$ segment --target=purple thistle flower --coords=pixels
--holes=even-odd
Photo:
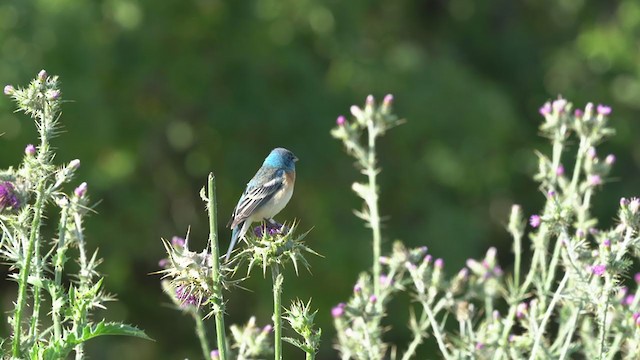
[[[74,169],[78,169],[80,166],[80,160],[78,159],[74,159],[69,163],[69,167],[73,168]]]
[[[338,305],[332,308],[331,313],[333,318],[338,318],[342,316],[344,314],[346,305],[345,303],[339,303]]]
[[[548,115],[551,113],[552,107],[551,109],[551,104],[550,102],[546,102],[543,106],[539,108],[539,113],[544,116]]]
[[[362,290],[362,288],[360,284],[357,284],[355,285],[353,290],[355,294],[360,294]]]
[[[176,247],[184,247],[186,242],[185,239],[177,236],[173,236],[171,241],[173,246]]]
[[[602,183],[602,179],[600,175],[589,175],[588,178],[588,182],[591,186],[595,186],[603,184]]]
[[[374,304],[376,303],[378,299],[376,295],[371,295],[369,299],[370,302]]]
[[[186,306],[196,306],[198,303],[196,296],[195,296],[191,293],[183,286],[178,286],[176,289],[176,295],[177,299],[181,302],[181,306],[185,307]]]
[[[484,344],[480,342],[477,342],[475,346],[475,349],[478,350],[482,350],[484,348]]]
[[[4,94],[7,95],[11,95],[15,92],[15,88],[11,85],[6,85],[4,88]]]
[[[374,99],[373,95],[368,95],[366,99],[366,105],[369,106],[373,106],[374,104]]]
[[[590,147],[587,151],[587,156],[591,159],[595,159],[597,155],[596,150],[594,147]]]
[[[36,153],[36,149],[34,145],[32,144],[28,144],[25,148],[25,154],[28,156],[34,156]]]
[[[575,117],[580,118],[584,115],[584,111],[583,113],[582,109],[575,109],[574,114]]]
[[[620,206],[624,207],[628,205],[629,203],[629,201],[625,198],[623,196],[620,200]]]
[[[624,298],[623,303],[623,305],[625,305],[629,306],[634,302],[635,296],[633,295],[628,295]]]
[[[74,191],[75,195],[79,198],[83,198],[85,195],[87,191],[88,187],[86,182],[82,182]]]
[[[632,318],[635,323],[637,324],[637,323],[640,318],[640,312],[636,312],[632,314]]]
[[[590,267],[590,269],[591,273],[597,276],[603,276],[606,270],[606,265],[598,264],[600,265],[594,265]]]
[[[553,101],[553,102],[552,106],[554,111],[559,112],[560,112],[564,111],[565,107],[567,104],[567,100],[560,98],[558,99]]]
[[[11,209],[16,209],[20,206],[20,202],[16,195],[14,186],[10,181],[5,181],[0,184],[0,212],[8,208]]]
[[[616,158],[614,154],[609,154],[605,159],[605,163],[610,166],[614,164],[616,160]]]
[[[48,75],[46,71],[44,69],[40,71],[37,76],[40,81],[44,81],[47,77]]]
[[[216,350],[212,350],[210,353],[211,360],[218,360],[219,358],[219,350],[215,349]]]
[[[262,330],[263,333],[269,333],[273,330],[273,326],[270,324],[268,324],[264,326]]]
[[[383,102],[383,106],[385,107],[389,107],[393,101],[394,100],[394,96],[391,94],[387,94],[384,98]]]
[[[604,239],[603,242],[603,246],[607,247],[608,249],[611,245],[611,240],[607,238],[608,239]]]
[[[597,113],[601,115],[607,116],[611,114],[612,110],[611,107],[605,105],[599,104],[597,107]]]
[[[270,236],[274,236],[280,233],[280,229],[272,227],[271,229],[270,227],[268,232]]]
[[[538,215],[535,214],[530,217],[529,222],[532,227],[535,228],[539,227],[541,223],[541,217]]]
[[[516,316],[519,320],[520,319],[525,316],[526,312],[527,312],[528,306],[525,302],[521,302],[523,303],[519,303],[516,308]]]
[[[561,163],[556,169],[555,172],[557,176],[561,176],[564,175],[565,171],[564,167]]]
[[[444,266],[444,260],[441,258],[439,258],[435,260],[434,265],[436,269],[442,269]]]
[[[389,286],[393,284],[393,278],[392,278],[385,274],[381,274],[380,277],[379,281],[382,286],[385,287]]]
[[[547,193],[548,197],[552,197],[551,198],[555,196],[556,195],[556,191],[552,189],[550,189]]]
[[[346,122],[346,118],[344,116],[340,115],[340,117],[339,115],[336,121],[336,124],[339,126],[343,126]]]
[[[57,100],[60,96],[61,94],[59,90],[53,90],[49,92],[48,93],[48,99],[51,100]]]
[[[158,265],[158,266],[162,268],[166,268],[169,264],[169,259],[164,258],[164,259],[159,260]]]
[[[432,255],[428,254],[424,257],[423,261],[424,263],[429,264],[432,260]]]
[[[638,274],[637,272],[634,276],[634,279],[637,284],[640,284],[640,271]]]
[[[259,225],[254,228],[254,235],[257,237],[262,238],[264,234],[264,225]]]

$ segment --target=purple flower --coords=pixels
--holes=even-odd
[[[30,144],[28,144],[25,148],[25,154],[28,156],[34,156],[36,153],[36,149],[34,145]]]
[[[539,108],[539,113],[544,116],[548,115],[551,113],[552,107],[551,109],[551,104],[550,102],[546,102],[543,106]]]
[[[340,117],[339,115],[336,121],[336,124],[339,126],[343,126],[346,122],[346,118],[344,116],[340,115]]]
[[[166,259],[162,259],[158,262],[158,266],[162,268],[166,268],[169,264],[169,259],[164,258]]]
[[[332,308],[331,313],[333,318],[338,318],[342,316],[344,314],[346,305],[345,303],[339,303],[338,305]]]
[[[4,88],[4,94],[7,95],[11,95],[15,92],[15,88],[11,85],[6,85]]]
[[[434,265],[436,269],[442,269],[444,266],[444,260],[440,258],[439,258],[435,260]]]
[[[475,346],[475,349],[478,350],[482,350],[484,348],[484,344],[480,342],[477,342]]]
[[[587,151],[587,156],[591,159],[595,159],[597,155],[596,150],[594,147],[590,147]]]
[[[378,300],[376,295],[371,295],[369,299],[370,302],[375,304],[377,301]]]
[[[548,197],[554,197],[556,195],[556,191],[552,189],[550,189],[547,193]]]
[[[82,182],[74,191],[75,195],[79,198],[83,198],[85,196],[88,187],[86,182]]]
[[[584,112],[580,109],[575,109],[574,114],[575,117],[581,118],[584,114]]]
[[[355,285],[353,290],[355,294],[360,294],[362,290],[362,288],[360,284],[357,284]]]
[[[430,263],[432,259],[432,255],[428,254],[424,257],[423,262],[427,264],[429,264]]]
[[[374,104],[374,99],[373,95],[368,95],[366,99],[366,105],[369,106],[373,106]]]
[[[44,69],[40,71],[37,76],[40,81],[44,81],[47,77],[48,75],[46,71]]]
[[[53,90],[49,92],[48,92],[47,96],[49,100],[55,100],[59,98],[61,94],[59,90]]]
[[[605,163],[610,166],[614,164],[616,160],[616,158],[614,154],[609,154],[605,159]]]
[[[611,114],[612,110],[611,107],[605,105],[599,104],[597,107],[597,113],[601,115],[607,116]]]
[[[177,236],[173,236],[171,241],[173,246],[176,247],[184,247],[186,242],[185,239]]]
[[[628,205],[629,203],[629,201],[625,198],[623,196],[620,200],[620,206],[624,207]]]
[[[552,106],[554,111],[559,112],[560,112],[564,111],[565,107],[567,104],[567,100],[560,98],[558,99],[553,101],[553,102]]]
[[[565,171],[564,167],[561,163],[556,169],[555,172],[557,176],[561,176],[564,175]]]
[[[640,322],[640,312],[635,312],[634,314],[633,312],[632,318],[634,322],[638,325],[640,325],[638,322],[639,320]]]
[[[389,286],[393,283],[393,279],[387,275],[383,274],[379,276],[381,277],[380,278],[379,281],[382,286],[385,287]]]
[[[215,349],[217,350],[212,350],[210,354],[211,360],[218,360],[219,358],[219,350]]]
[[[590,271],[593,272],[591,273],[597,276],[603,276],[606,270],[606,265],[598,264],[600,265],[594,265],[590,267]]]
[[[633,295],[628,295],[624,298],[623,303],[623,305],[625,305],[629,306],[634,302],[635,296]]]
[[[264,326],[262,330],[263,333],[269,333],[273,330],[273,326],[270,324],[268,324]]]
[[[467,268],[463,268],[458,272],[457,277],[462,280],[466,280],[467,279],[469,274],[469,270]]]
[[[20,202],[16,194],[15,188],[13,184],[9,181],[5,181],[0,184],[0,211],[7,209],[16,209],[20,206]]]
[[[523,317],[524,317],[527,312],[528,306],[525,302],[521,302],[523,303],[519,303],[516,308],[516,317],[519,319]]]
[[[383,102],[383,106],[385,107],[389,107],[393,101],[394,100],[394,96],[391,94],[387,94],[384,98]]]
[[[608,239],[604,239],[603,242],[603,246],[607,247],[608,249],[611,245],[611,240],[607,238]]]
[[[541,218],[539,215],[535,215],[535,214],[530,217],[529,222],[532,227],[535,228],[539,227],[541,223]]]
[[[181,302],[181,306],[196,306],[198,303],[197,298],[183,286],[178,286],[176,289],[176,295],[177,299]]]
[[[634,276],[634,279],[637,284],[640,284],[640,273],[636,273]]]
[[[74,169],[78,169],[80,166],[80,160],[78,159],[74,159],[69,163],[69,167],[73,168]]]
[[[588,178],[588,183],[592,186],[602,185],[602,177],[601,179],[600,175],[589,175]]]

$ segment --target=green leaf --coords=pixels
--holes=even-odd
[[[141,330],[133,326],[120,323],[111,322],[107,323],[102,321],[96,324],[87,326],[83,330],[81,339],[76,340],[80,343],[99,336],[111,335],[126,336],[131,336],[154,341]]]

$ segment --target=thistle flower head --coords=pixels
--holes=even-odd
[[[17,210],[20,206],[20,201],[17,194],[14,184],[8,181],[0,182],[0,212],[6,210],[6,209],[11,210]]]
[[[15,88],[11,85],[7,85],[4,87],[4,91],[3,91],[5,95],[11,95],[15,92]]]
[[[251,317],[245,326],[240,326],[233,324],[230,328],[232,337],[235,343],[234,347],[238,349],[237,359],[247,359],[264,358],[273,353],[273,347],[270,341],[269,332],[265,332],[264,329],[256,325],[256,321],[255,317]]]
[[[83,198],[87,192],[88,186],[86,182],[82,182],[74,191],[74,194],[79,198]]]
[[[538,215],[535,214],[530,217],[529,222],[532,227],[535,228],[539,227],[542,221],[541,222],[541,217]]]
[[[25,148],[25,155],[30,156],[30,157],[35,155],[36,153],[36,149],[34,145],[30,144],[28,144]]]

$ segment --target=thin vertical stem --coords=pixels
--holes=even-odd
[[[20,358],[20,348],[21,326],[22,313],[26,304],[26,295],[28,278],[31,268],[31,264],[35,245],[44,205],[44,192],[45,178],[41,178],[37,185],[36,196],[36,201],[34,207],[34,214],[31,225],[29,241],[27,246],[26,257],[23,265],[20,270],[19,279],[19,284],[18,297],[16,305],[16,311],[14,315],[12,353],[14,358]]]
[[[210,231],[209,238],[210,242],[212,265],[212,278],[214,286],[214,296],[217,306],[217,310],[214,315],[216,327],[216,337],[220,360],[227,360],[224,314],[224,304],[222,292],[222,285],[220,277],[220,270],[219,253],[217,229],[217,211],[215,187],[215,178],[212,172],[208,177],[208,211]]]
[[[55,264],[54,277],[55,288],[52,294],[52,317],[54,328],[54,337],[57,342],[61,339],[61,330],[60,311],[61,301],[60,297],[62,274],[64,263],[64,255],[66,248],[65,240],[66,236],[66,227],[68,215],[68,207],[66,204],[62,209],[61,217],[59,227],[59,232],[58,241]]]
[[[273,312],[274,332],[274,360],[282,360],[282,344],[281,301],[282,285],[284,279],[277,264],[271,265],[271,269],[273,284],[273,292],[274,308]]]
[[[530,358],[530,360],[535,360],[540,344],[546,328],[547,323],[549,320],[557,302],[560,300],[560,297],[569,278],[569,272],[565,272],[565,274],[554,294],[554,295],[544,315],[536,332],[533,346]]]
[[[373,235],[373,274],[374,294],[379,297],[380,295],[380,286],[379,281],[381,269],[379,260],[381,255],[381,238],[380,219],[378,205],[377,172],[375,154],[375,142],[377,134],[372,118],[368,122],[368,141],[367,164],[367,168],[366,172],[369,180],[369,198],[367,202],[370,214],[369,215],[370,224]]]
[[[210,354],[211,352],[210,347],[206,337],[206,332],[205,328],[200,312],[194,308],[192,311],[190,311],[196,323],[196,331],[201,347],[204,357],[204,359],[208,359],[212,356]]]

